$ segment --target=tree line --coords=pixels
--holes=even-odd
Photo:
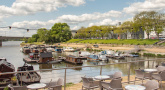
[[[157,38],[159,39],[160,34],[160,32],[161,34],[165,27],[165,14],[163,13],[152,11],[144,11],[139,13],[134,16],[132,21],[127,21],[123,22],[120,26],[108,25],[97,26],[93,26],[85,28],[86,27],[81,27],[76,33],[74,37],[74,38],[89,39],[93,38],[95,39],[99,38],[103,39],[110,36],[109,40],[110,39],[115,39],[117,37],[121,37],[119,36],[123,35],[127,38],[128,32],[131,36],[132,39],[133,34],[138,31],[141,30],[145,31],[147,35],[148,40],[152,31],[156,33]]]
[[[48,30],[45,28],[41,28],[37,30],[37,34],[33,34],[31,38],[30,38],[25,41],[29,43],[35,42],[39,42],[52,43],[50,44],[55,43],[64,42],[70,40],[72,38],[71,29],[70,31],[70,26],[66,24],[68,23],[55,23],[50,30]]]

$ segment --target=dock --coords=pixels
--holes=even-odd
[[[36,59],[35,60],[28,58],[23,58],[23,61],[27,63],[36,63],[40,60]]]

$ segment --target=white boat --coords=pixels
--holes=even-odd
[[[63,51],[67,52],[71,52],[76,51],[71,47],[65,47],[67,48],[63,48]]]
[[[99,54],[99,59],[104,61],[107,60],[109,59],[105,56],[107,55],[103,55]]]
[[[53,48],[47,48],[45,49],[49,52],[54,52],[56,50]]]

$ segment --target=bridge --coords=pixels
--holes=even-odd
[[[26,38],[27,39],[31,37],[20,37],[8,36],[0,36],[0,46],[2,46],[2,41],[5,40],[18,40]]]

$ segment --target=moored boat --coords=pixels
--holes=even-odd
[[[72,55],[69,55],[67,56],[65,61],[68,62],[75,64],[83,64],[82,60],[83,59]]]
[[[19,84],[21,84],[21,80],[23,84],[28,84],[26,85],[34,83],[39,83],[41,78],[41,76],[35,71],[33,72],[25,72],[21,74],[22,73],[18,73],[17,76],[17,77]],[[33,69],[34,71],[33,66],[29,66],[25,63],[22,67],[18,67],[17,71],[33,71]]]

